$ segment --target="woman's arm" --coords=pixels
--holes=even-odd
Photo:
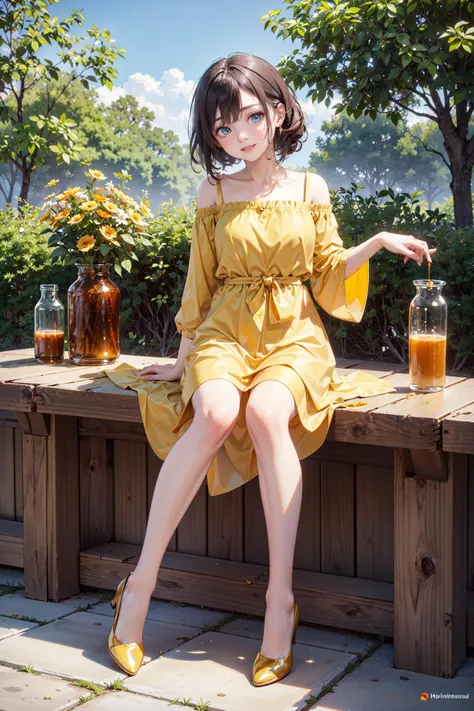
[[[432,262],[430,253],[435,252],[436,248],[429,249],[426,242],[413,236],[383,231],[370,238],[361,244],[349,249],[349,254],[346,265],[345,274],[345,280],[356,272],[360,267],[382,248],[385,248],[392,252],[405,255],[404,262],[411,258],[415,260],[420,267],[425,254],[427,261]],[[327,184],[323,178],[316,174],[310,174],[310,182],[311,202],[319,204],[330,204],[330,194]]]
[[[385,248],[392,252],[405,255],[404,262],[411,258],[415,260],[420,267],[422,263],[424,254],[428,262],[433,262],[430,253],[436,251],[436,248],[429,249],[426,242],[411,235],[405,235],[383,231],[365,241],[361,244],[349,249],[349,254],[346,265],[345,276],[346,279],[354,273],[380,249]]]
[[[346,279],[356,272],[360,267],[382,248],[379,235],[375,235],[361,244],[351,248],[346,264],[345,275],[345,279]]]

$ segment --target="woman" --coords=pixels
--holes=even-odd
[[[332,210],[327,185],[320,176],[287,171],[280,163],[299,148],[306,129],[302,109],[275,68],[260,57],[239,53],[213,63],[200,78],[193,97],[192,160],[205,168],[207,174],[198,191],[198,207],[192,233],[189,267],[180,310],[174,319],[182,338],[177,361],[171,365],[151,365],[138,372],[124,365],[106,374],[122,387],[133,387],[139,392],[141,411],[150,445],[164,461],[154,491],[143,548],[136,569],[119,584],[112,605],[117,609],[109,639],[109,652],[125,672],[135,675],[143,660],[143,628],[161,561],[172,535],[207,474],[210,495],[218,495],[238,487],[258,474],[268,536],[270,568],[263,641],[252,670],[253,685],[266,685],[285,677],[292,668],[293,646],[300,612],[292,591],[293,558],[302,496],[301,461],[324,442],[335,409],[356,396],[366,397],[396,390],[379,379],[356,370],[341,378],[334,372],[335,360],[323,324],[303,282],[309,280],[314,298],[327,312],[343,320],[361,322],[368,290],[368,260],[382,247],[422,263],[423,255],[431,262],[427,243],[414,237],[383,232],[350,249],[344,249]],[[223,178],[214,169],[239,162],[244,161],[244,169]]]

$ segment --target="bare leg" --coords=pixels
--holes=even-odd
[[[292,577],[295,545],[302,500],[302,471],[299,459],[289,433],[288,424],[297,412],[292,392],[283,384],[277,381],[269,380],[259,384],[251,391],[246,410],[247,425],[254,445],[258,463],[260,489],[268,536],[270,569],[268,586],[266,594],[266,610],[263,641],[261,651],[264,656],[277,659],[285,656],[290,652],[293,621],[293,609],[294,599],[292,587]]]
[[[143,545],[139,561],[125,588],[116,633],[122,643],[140,642],[152,592],[155,587],[160,565],[171,537],[200,487],[210,465],[219,448],[233,429],[239,413],[241,391],[232,383],[222,379],[212,379],[201,384],[195,391],[191,400],[195,412],[193,422],[169,452],[162,466],[155,486]]]

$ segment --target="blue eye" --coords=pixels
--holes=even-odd
[[[255,112],[250,115],[249,118],[256,116],[260,117],[260,118],[264,116],[264,112]],[[229,127],[224,126],[220,126],[216,131],[217,136],[218,135],[223,135],[218,132],[223,129],[230,131]],[[224,137],[230,134],[224,134],[224,136],[222,137]],[[254,123],[259,123],[257,122],[251,122]]]

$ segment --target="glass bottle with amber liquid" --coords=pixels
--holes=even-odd
[[[46,363],[62,363],[64,359],[64,343],[65,309],[58,297],[58,284],[41,284],[40,288],[41,292],[40,299],[34,308],[34,354],[37,362]]]
[[[414,391],[421,392],[432,392],[442,390],[446,383],[447,312],[447,304],[441,293],[442,288],[447,282],[440,280],[431,280],[430,275],[430,263],[428,263],[428,279],[413,280],[417,292],[409,307],[409,388]]]

